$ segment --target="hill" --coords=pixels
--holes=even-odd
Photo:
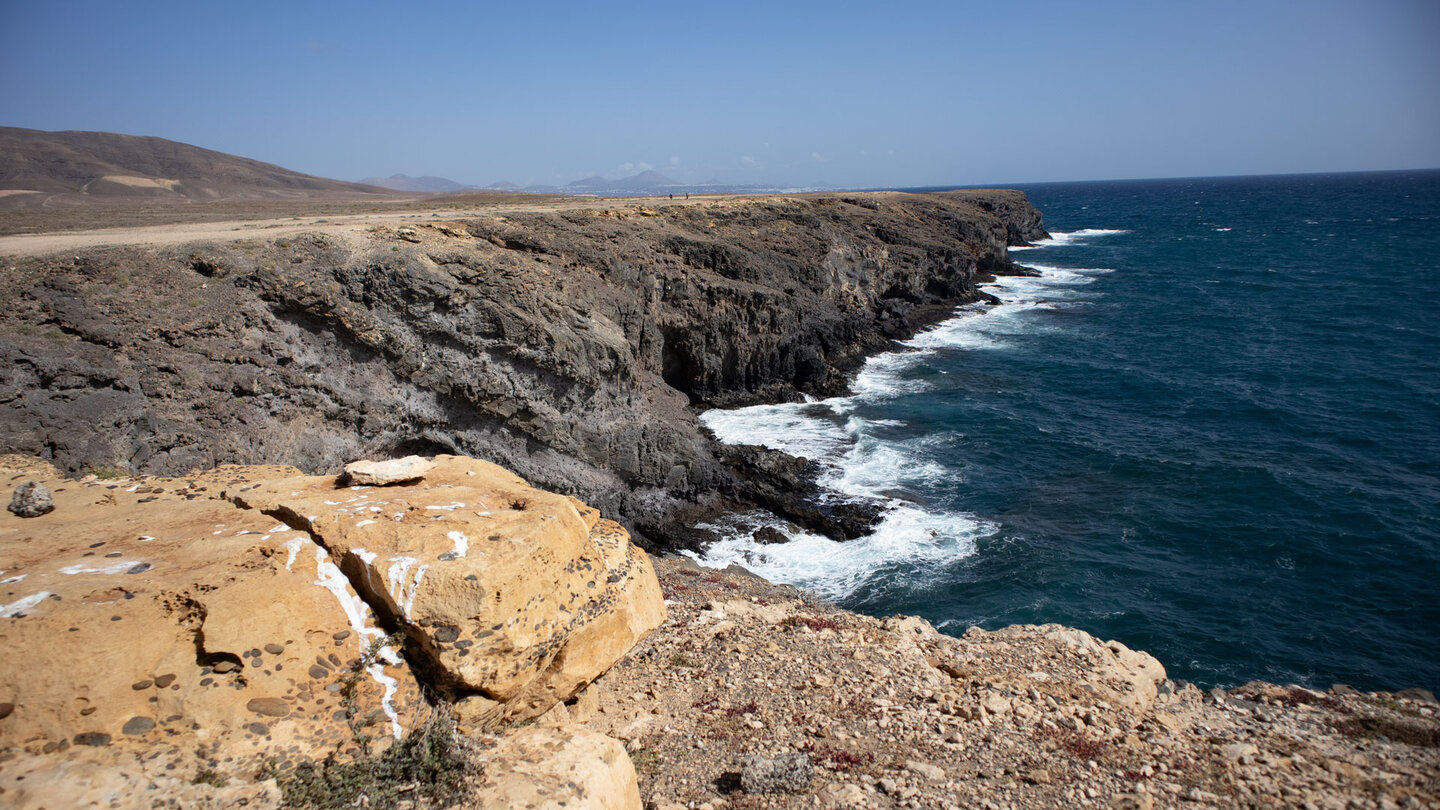
[[[411,177],[405,174],[398,173],[387,177],[370,177],[362,179],[359,183],[404,192],[439,193],[461,191],[476,188],[473,186],[465,185],[446,178],[434,176]]]
[[[596,175],[572,182],[560,189],[566,193],[587,193],[607,195],[658,193],[663,189],[677,185],[675,181],[656,171],[648,170],[630,177],[611,179]]]
[[[0,126],[0,208],[22,208],[43,205],[81,205],[97,202],[137,200],[174,202],[247,199],[387,198],[395,194],[389,190],[302,174],[275,165],[155,137],[79,131],[52,132]]]

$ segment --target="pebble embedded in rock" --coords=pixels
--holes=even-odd
[[[218,674],[225,674],[240,669],[241,665],[233,661],[226,660],[216,663],[213,667],[213,671]]]
[[[437,642],[444,643],[453,643],[459,638],[459,628],[453,625],[445,625],[436,630],[434,634],[434,638]]]
[[[126,722],[122,728],[122,733],[133,736],[142,735],[152,730],[156,725],[154,720],[148,717],[136,716]]]
[[[6,702],[4,703],[0,703],[0,719],[4,719],[10,716],[13,712],[15,707],[13,703]]]
[[[289,705],[279,698],[253,698],[246,703],[246,709],[264,716],[279,717],[287,717],[291,711]]]
[[[175,681],[177,676],[174,674],[164,674],[155,678],[155,686],[162,689],[170,686]]]
[[[111,735],[101,732],[84,732],[74,736],[73,740],[75,744],[88,746],[99,747],[109,746],[111,739]]]
[[[151,687],[153,681],[149,680],[142,680],[131,685],[131,688],[136,691],[142,691]]]
[[[278,655],[284,652],[285,648],[281,645],[272,643],[264,645],[264,651],[273,655]]]

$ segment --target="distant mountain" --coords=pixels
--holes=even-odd
[[[654,170],[647,170],[631,177],[615,181],[613,185],[620,188],[647,189],[677,185],[676,181]]]
[[[598,175],[575,181],[564,186],[561,190],[566,193],[617,194],[632,194],[659,193],[663,189],[677,185],[675,181],[652,169],[630,177],[612,180]]]
[[[52,132],[0,126],[0,207],[12,208],[48,204],[83,204],[97,201],[135,199],[182,201],[233,199],[386,198],[393,193],[384,189],[297,173],[278,166],[155,137],[79,131]]]
[[[386,178],[374,177],[364,178],[360,183],[398,191],[428,193],[450,192],[466,190],[476,188],[472,186],[467,186],[445,178],[433,176],[424,176],[417,178],[398,173]]]
[[[606,188],[610,186],[612,182],[603,176],[595,175],[564,185],[564,189],[573,189],[577,191],[591,189]]]
[[[502,180],[491,184],[485,188],[487,189],[498,190],[504,190],[511,191],[520,189],[519,185],[508,181]]]

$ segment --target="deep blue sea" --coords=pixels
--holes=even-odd
[[[874,535],[842,544],[792,530],[769,514],[744,514],[720,526],[727,539],[710,549],[707,564],[740,563],[768,578],[809,587],[850,609],[876,615],[917,614],[956,636],[972,625],[1059,622],[1153,653],[1173,677],[1221,687],[1255,679],[1325,687],[1338,681],[1371,690],[1440,685],[1440,171],[1023,185],[1055,239],[1011,254],[1040,276],[1001,279],[989,288],[1004,304],[961,308],[955,317],[865,365],[847,398],[705,413],[705,421],[725,440],[768,445],[825,462],[834,496],[880,496],[893,507]],[[787,529],[791,543],[760,546],[746,531],[764,523]]]

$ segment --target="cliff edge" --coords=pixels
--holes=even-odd
[[[310,473],[333,472],[348,458],[450,453],[487,458],[546,488],[575,495],[626,524],[649,547],[694,545],[687,526],[718,509],[759,505],[834,537],[858,537],[875,519],[873,511],[814,499],[807,463],[759,448],[722,448],[701,429],[693,409],[838,393],[862,358],[984,296],[975,286],[990,274],[1024,272],[1009,260],[1006,246],[1044,236],[1039,214],[1018,191],[961,191],[935,194],[870,193],[710,199],[660,204],[631,201],[531,207],[450,220],[439,214],[367,228],[166,247],[112,247],[7,261],[0,275],[13,300],[0,316],[0,450],[43,456],[72,474],[91,468],[170,476],[227,463],[284,463]]]

